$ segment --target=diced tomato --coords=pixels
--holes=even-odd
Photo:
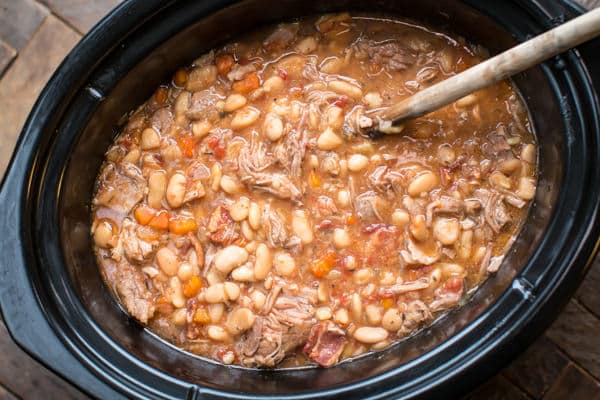
[[[260,87],[260,81],[258,76],[256,72],[252,72],[247,74],[239,81],[234,82],[232,86],[233,90],[238,93],[246,94]]]
[[[330,252],[325,254],[322,258],[310,264],[309,268],[315,277],[321,278],[328,274],[336,263],[337,257],[336,253]]]
[[[463,279],[459,277],[451,277],[445,282],[443,286],[447,291],[452,292],[461,292],[463,288]]]
[[[217,69],[218,73],[223,76],[224,75],[228,73],[232,68],[234,64],[234,59],[232,55],[227,53],[222,53],[224,54],[220,54],[216,57],[215,62]]]
[[[188,158],[192,158],[194,157],[194,153],[195,143],[193,139],[190,135],[182,135],[177,138],[177,141],[178,145],[182,152],[184,156]]]
[[[185,86],[186,83],[188,78],[188,74],[186,70],[184,69],[179,69],[175,74],[173,80],[173,82],[176,86],[181,87]]]
[[[184,284],[183,292],[186,297],[193,297],[197,295],[202,287],[202,282],[199,277],[194,275]]]
[[[197,229],[197,224],[193,218],[186,218],[176,217],[178,218],[173,218],[169,220],[168,225],[169,232],[179,235],[183,235],[190,232],[195,232]]]
[[[215,157],[215,158],[219,160],[223,158],[225,154],[226,150],[224,145],[222,141],[219,137],[215,136],[211,136],[207,141],[207,146],[212,150]]]
[[[284,80],[286,80],[288,76],[288,75],[287,71],[283,69],[279,69],[278,71],[278,75]]]

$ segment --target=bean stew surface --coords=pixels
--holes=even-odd
[[[490,274],[496,272],[522,224],[535,193],[537,151],[526,109],[508,80],[465,97],[440,110],[406,123],[393,134],[373,141],[363,134],[373,123],[373,112],[486,59],[487,51],[460,38],[405,21],[344,13],[300,20],[256,31],[199,57],[192,65],[176,71],[171,82],[159,87],[150,99],[130,114],[109,150],[97,180],[93,203],[91,232],[99,265],[106,282],[127,312],[158,335],[187,351],[228,363],[261,368],[316,364],[327,367],[348,358],[383,348],[424,328],[442,313],[457,306]]]

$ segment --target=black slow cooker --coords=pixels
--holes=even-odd
[[[548,326],[582,279],[599,244],[600,170],[600,111],[597,93],[600,81],[600,40],[593,41],[559,56],[513,79],[526,102],[539,140],[539,188],[525,225],[497,274],[487,280],[468,303],[415,336],[379,353],[365,356],[328,369],[310,367],[285,370],[260,370],[226,366],[180,351],[136,324],[119,308],[104,285],[91,250],[90,229],[90,202],[94,179],[121,117],[150,96],[154,88],[203,52],[257,26],[304,15],[344,10],[366,11],[413,18],[462,35],[496,53],[583,12],[569,1],[535,0],[479,1],[421,0],[325,1],[211,0],[127,0],[105,18],[70,53],[41,94],[23,130],[0,193],[0,226],[3,236],[0,245],[0,303],[5,323],[16,342],[41,362],[89,394],[106,400],[127,397],[169,399],[275,398],[279,399],[338,398],[454,398],[497,372]]]

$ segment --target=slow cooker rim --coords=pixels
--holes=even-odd
[[[51,88],[51,84],[56,84],[56,81],[61,80],[61,73],[63,73],[62,78],[65,78],[64,74],[67,70],[61,67],[38,101],[24,131],[24,133],[20,140],[18,145],[19,149],[19,154],[14,157],[10,169],[9,178],[6,178],[5,187],[2,193],[2,200],[4,200],[8,193],[6,187],[11,187],[14,189],[19,187],[18,177],[20,173],[23,179],[22,182],[25,183],[28,181],[30,168],[28,167],[19,172],[13,171],[16,169],[15,164],[22,166],[30,163],[24,164],[26,156],[22,153],[26,152],[20,148],[29,146],[31,151],[36,147],[35,139],[36,133],[38,138],[42,133],[42,128],[46,124],[40,124],[40,118],[42,122],[49,119],[49,115],[41,116],[40,115],[45,113],[41,106],[48,102],[52,103],[52,100],[48,100],[47,97]],[[27,184],[23,185],[24,197],[28,198],[35,197],[35,191],[31,192],[27,192]],[[94,29],[94,33],[104,26],[102,23]],[[596,122],[596,133],[598,128],[598,117],[596,112],[595,118]],[[594,219],[596,222],[598,221],[597,208],[597,203]],[[506,295],[506,293],[498,299],[496,303],[499,304],[501,299]],[[375,378],[385,379],[386,377],[382,375]],[[570,54],[568,58],[576,58],[574,55]],[[121,8],[120,8],[112,12],[116,14]],[[111,14],[107,19],[110,17],[112,19],[116,17]],[[77,49],[71,54],[72,55],[77,54]],[[448,342],[452,341],[456,337],[452,337]],[[18,212],[25,214],[22,209]],[[63,88],[65,93],[69,90]],[[44,310],[44,305],[40,307]],[[119,14],[122,18],[124,15]],[[158,0],[155,4],[159,4]],[[122,8],[126,8],[124,4]],[[31,160],[33,163],[33,155]],[[37,300],[41,302],[41,298]],[[129,13],[129,18],[132,16]],[[31,169],[35,168],[34,165]],[[120,11],[124,13],[126,11]]]

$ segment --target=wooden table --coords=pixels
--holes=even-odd
[[[53,71],[68,52],[94,23],[120,1],[112,0],[0,0],[0,177],[4,172],[19,132],[34,101]],[[597,258],[582,286],[548,331],[507,368],[467,396],[468,399],[545,399],[600,400],[600,278],[600,258]],[[86,399],[87,396],[45,368],[27,355],[14,344],[0,319],[0,400],[29,399]],[[600,0],[580,0],[588,7],[600,5]]]

